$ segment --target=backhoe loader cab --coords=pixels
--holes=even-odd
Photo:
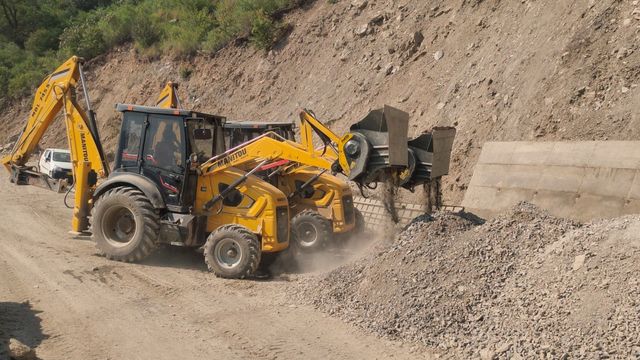
[[[97,187],[93,198],[92,233],[98,247],[108,258],[124,261],[136,261],[145,257],[160,243],[193,247],[204,247],[205,262],[216,275],[231,278],[241,278],[252,274],[257,268],[263,252],[272,253],[284,250],[288,247],[289,227],[288,201],[281,191],[251,174],[232,167],[215,173],[202,173],[201,164],[224,151],[222,125],[225,121],[224,117],[183,110],[120,104],[115,108],[122,113],[122,125],[113,171],[107,180]]]
[[[122,123],[119,142],[115,157],[114,177],[124,174],[137,174],[151,180],[157,188],[166,207],[173,212],[186,213],[193,207],[196,190],[196,178],[189,176],[198,165],[224,150],[215,146],[222,143],[221,125],[225,121],[223,117],[183,110],[169,109],[118,104],[116,109],[122,113]]]

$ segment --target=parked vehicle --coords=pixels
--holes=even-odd
[[[70,151],[65,149],[45,149],[40,158],[38,166],[40,173],[56,180],[66,179],[71,183],[73,179],[71,157]]]

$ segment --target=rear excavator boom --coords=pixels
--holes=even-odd
[[[10,154],[0,160],[2,164],[11,174],[11,181],[19,185],[29,184],[35,178],[41,176],[34,167],[28,165],[29,158],[35,150],[43,135],[50,126],[58,114],[62,111],[71,155],[76,191],[72,224],[72,231],[77,232],[88,230],[89,200],[95,187],[98,177],[106,177],[109,173],[109,168],[105,159],[95,120],[95,115],[91,109],[90,102],[84,81],[81,58],[73,56],[60,66],[53,73],[46,77],[37,90],[30,114],[25,127],[15,144]],[[87,109],[83,110],[78,104],[76,98],[76,90],[81,84]]]
[[[176,109],[181,107],[180,101],[177,95],[178,83],[174,82],[167,82],[165,86],[161,92],[158,98],[156,103],[156,107],[165,108],[172,108]]]

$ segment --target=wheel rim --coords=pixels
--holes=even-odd
[[[127,245],[134,237],[137,229],[134,215],[132,211],[126,207],[122,206],[117,206],[109,209],[102,218],[102,225],[103,233],[106,240],[113,246],[119,247]]]
[[[216,245],[214,249],[214,253],[216,261],[221,266],[228,269],[232,269],[236,267],[241,262],[242,258],[242,253],[240,245],[236,240],[230,238],[226,238],[219,241]]]
[[[305,222],[298,225],[297,231],[296,233],[298,242],[301,246],[305,247],[309,247],[313,246],[316,242],[318,238],[318,232],[316,228],[313,224],[308,222]]]

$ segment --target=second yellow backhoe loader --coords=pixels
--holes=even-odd
[[[421,164],[427,172],[425,177],[410,166],[409,157],[413,157],[406,139],[407,119],[402,112],[389,107],[374,113],[352,127],[352,131],[340,138],[323,125],[308,110],[301,113],[302,127],[307,122],[333,152],[333,158],[324,156],[311,147],[306,147],[269,133],[223,152],[223,117],[187,110],[119,104],[115,107],[123,116],[113,172],[108,170],[87,92],[80,58],[72,57],[44,80],[37,93],[27,124],[9,156],[0,160],[17,184],[26,184],[33,174],[27,164],[29,156],[58,111],[63,110],[70,146],[76,192],[72,230],[78,232],[88,231],[91,219],[92,237],[98,247],[108,258],[125,261],[137,261],[148,255],[160,243],[203,248],[206,263],[217,276],[240,279],[256,272],[263,253],[275,253],[288,248],[289,228],[289,206],[287,195],[253,174],[274,161],[285,160],[334,172],[341,172],[351,180],[363,184],[390,179],[397,184],[419,184],[433,179],[436,164]],[[81,82],[87,107],[86,112],[81,110],[75,99],[75,90]],[[423,155],[435,158],[439,155],[425,146]]]
[[[344,236],[334,236],[360,233],[365,226],[363,215],[354,207],[352,191],[347,182],[322,170],[286,161],[272,164],[262,169],[261,177],[288,195],[291,219],[292,240],[298,249],[304,251],[318,250],[333,239],[344,240]],[[226,148],[237,147],[268,132],[272,132],[288,140],[295,141],[294,124],[289,122],[235,122],[228,121],[223,124]],[[178,84],[174,82],[168,82],[162,90],[157,100],[156,106],[166,108],[177,108],[181,105],[177,94]]]

